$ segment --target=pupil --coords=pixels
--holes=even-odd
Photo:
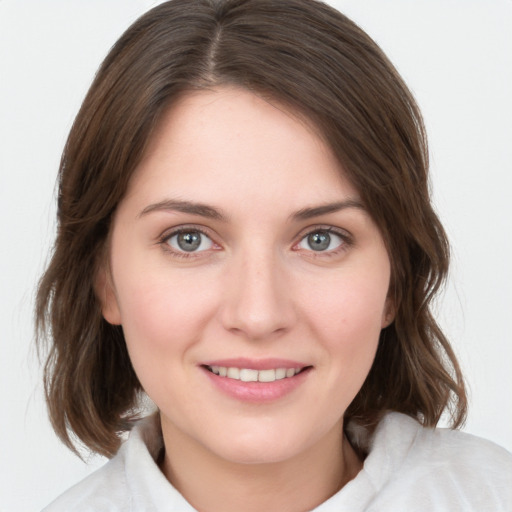
[[[319,232],[308,235],[308,246],[315,251],[322,251],[328,248],[330,244],[330,235],[326,232]]]
[[[200,246],[201,242],[201,237],[200,233],[196,232],[188,232],[184,233],[180,233],[177,238],[178,246],[183,250],[189,252],[196,250]]]

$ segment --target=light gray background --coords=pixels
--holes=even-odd
[[[439,318],[452,340],[467,375],[471,394],[471,407],[466,431],[492,439],[512,451],[512,380],[510,365],[512,358],[512,338],[509,327],[512,317],[512,277],[511,266],[512,232],[511,179],[512,163],[512,0],[334,0],[330,2],[358,22],[382,46],[410,86],[423,111],[430,137],[433,181],[437,207],[453,243],[453,268],[447,291],[439,306]],[[0,384],[2,413],[0,443],[0,512],[36,511],[104,461],[95,457],[87,467],[56,440],[47,420],[40,384],[41,374],[32,344],[32,313],[34,289],[47,257],[54,233],[54,184],[60,153],[75,114],[97,67],[114,41],[136,17],[158,2],[143,0],[0,0]]]

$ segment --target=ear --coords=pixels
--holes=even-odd
[[[383,312],[381,324],[382,329],[387,327],[394,321],[396,312],[395,303],[392,298],[388,297],[386,300]]]
[[[111,275],[110,271],[103,264],[97,272],[94,284],[94,289],[101,306],[102,314],[105,320],[112,325],[121,325],[121,315]]]

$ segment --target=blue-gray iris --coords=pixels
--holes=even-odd
[[[178,234],[177,239],[178,246],[183,250],[189,252],[196,250],[200,246],[201,242],[201,233],[197,232],[186,232]]]
[[[331,238],[328,232],[316,232],[309,235],[307,241],[308,239],[308,246],[315,251],[322,251],[328,248],[330,244]]]

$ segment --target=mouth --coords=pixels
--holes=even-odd
[[[261,359],[233,358],[227,359],[203,362],[200,366],[202,370],[214,387],[229,397],[238,401],[255,404],[273,403],[291,394],[309,380],[308,377],[314,367],[297,361],[273,358]]]
[[[229,379],[245,382],[255,382],[268,383],[291,378],[311,368],[310,366],[291,368],[279,368],[256,370],[258,369],[221,366],[213,365],[203,365],[204,368],[215,375]]]

